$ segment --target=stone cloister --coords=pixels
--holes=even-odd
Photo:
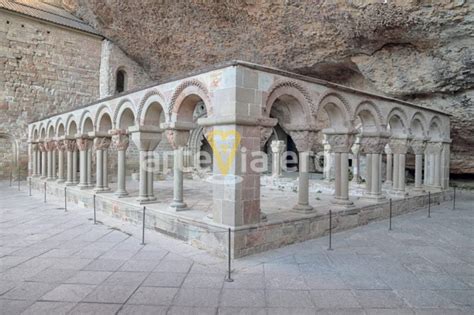
[[[141,205],[147,206],[147,226],[218,253],[225,252],[227,227],[233,230],[233,255],[237,257],[327,234],[327,212],[333,210],[337,228],[344,229],[386,216],[389,197],[394,201],[395,213],[413,210],[425,205],[428,190],[434,200],[445,198],[449,182],[450,119],[445,113],[410,103],[295,74],[243,62],[232,62],[212,69],[100,100],[69,112],[60,113],[29,124],[30,145],[29,154],[30,174],[33,187],[42,189],[44,180],[50,192],[61,195],[65,185],[71,200],[91,206],[91,196],[96,195],[98,206],[104,213],[139,222]],[[285,170],[286,151],[297,153],[294,191],[283,189],[290,173]],[[172,149],[172,175],[162,177],[158,170],[163,169],[161,152]],[[210,174],[202,174],[198,151],[210,152],[209,146],[212,150]],[[324,157],[324,180],[315,180],[314,171],[317,153]],[[415,161],[414,185],[407,185],[406,171],[409,158]],[[271,166],[264,173],[257,167],[267,163],[261,157],[260,151],[268,153]],[[207,201],[206,206],[199,208],[196,202],[188,203],[190,199]],[[324,184],[328,192],[315,191],[319,181]],[[165,190],[172,200],[165,202],[160,196]],[[360,195],[353,194],[353,187],[364,190]],[[138,177],[138,190],[134,189],[133,177]],[[195,188],[190,194],[187,187]],[[365,168],[359,164],[363,159]]]

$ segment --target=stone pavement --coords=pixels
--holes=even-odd
[[[348,231],[335,234],[333,238],[333,251],[327,251],[327,238],[312,240],[234,261],[233,283],[225,282],[226,259],[215,257],[179,241],[151,231],[146,232],[146,246],[140,245],[140,231],[138,227],[98,214],[101,224],[92,225],[92,210],[70,206],[65,213],[62,201],[49,198],[45,205],[37,191],[30,198],[24,185],[20,192],[3,181],[0,185],[0,314],[272,314],[313,314],[317,313],[380,314],[473,314],[474,307],[474,193],[458,193],[457,210],[451,211],[451,202],[432,207],[432,218],[428,218],[425,210],[393,218],[393,230],[389,232],[387,219]]]

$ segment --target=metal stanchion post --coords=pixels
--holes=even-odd
[[[453,197],[453,210],[455,210],[456,202],[456,187],[452,187],[454,188]]]
[[[64,187],[64,208],[66,212],[67,210],[67,187]]]
[[[32,196],[31,187],[32,183],[31,182],[31,176],[29,179],[29,196]]]
[[[328,250],[333,250],[332,247],[332,212],[333,211],[329,210],[329,245]]]
[[[428,218],[431,218],[431,213],[430,215],[431,209],[430,209],[431,207],[431,203],[430,205],[431,201],[431,192],[428,192]]]
[[[231,276],[231,228],[228,228],[228,273],[226,278],[225,279],[226,282],[232,282],[234,281]]]
[[[389,230],[392,230],[392,200],[390,197],[389,202]]]
[[[44,203],[46,203],[46,182],[44,182]]]
[[[145,216],[146,208],[147,207],[143,206],[142,223],[142,241],[140,245],[145,245]]]
[[[93,224],[96,224],[96,196],[94,193],[93,198]]]

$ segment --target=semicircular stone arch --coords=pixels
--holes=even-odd
[[[79,121],[79,131],[82,133],[84,133],[85,121],[86,123],[87,119],[90,119],[92,123],[92,130],[87,130],[89,131],[93,131],[94,129],[93,121],[94,123],[93,116],[88,110],[83,112]]]
[[[94,119],[94,127],[97,128],[99,128],[98,127],[103,115],[108,114],[108,115],[112,121],[112,114],[110,108],[107,104],[103,104],[99,106],[95,112]]]
[[[178,114],[186,98],[190,96],[194,95],[200,98],[205,105],[207,114],[210,115],[212,114],[212,107],[209,95],[209,91],[205,84],[199,80],[194,79],[181,82],[175,89],[170,100],[168,107],[169,118],[176,114],[176,119],[179,119]]]
[[[264,103],[263,115],[269,117],[271,112],[271,109],[277,99],[285,95],[290,96],[296,99],[301,105],[306,115],[314,116],[316,113],[316,107],[310,93],[299,83],[295,81],[291,80],[281,80],[276,82],[269,88],[269,92],[267,97]]]
[[[426,137],[428,128],[426,119],[422,112],[418,111],[417,110],[412,116],[410,120],[410,134],[415,137],[419,138],[424,137],[422,138]]]
[[[112,122],[113,128],[119,128],[119,121],[123,113],[126,109],[130,109],[132,112],[136,120],[137,115],[137,111],[135,107],[135,104],[128,98],[124,98],[118,103],[113,113]]]
[[[318,115],[324,110],[327,114],[332,128],[337,127],[337,128],[344,127],[350,130],[353,128],[352,112],[351,107],[348,101],[338,93],[334,91],[328,91],[322,95],[318,104]]]
[[[361,119],[363,125],[369,123],[369,120],[373,120],[374,128],[379,131],[385,129],[385,126],[383,122],[383,116],[380,110],[376,104],[369,100],[364,100],[358,104],[354,112],[354,115],[352,119],[354,122],[357,118]],[[369,115],[368,117],[367,112]]]
[[[389,128],[391,133],[391,134],[401,136],[401,135],[408,136],[409,132],[408,117],[404,110],[398,107],[394,107],[387,116],[387,120],[386,121],[388,130]]]
[[[162,112],[166,113],[167,111],[165,107],[165,99],[163,95],[157,90],[152,90],[147,92],[141,100],[136,114],[135,116],[136,122],[137,124],[141,125],[145,123],[145,114],[146,116],[148,110],[151,105],[157,103],[160,105],[161,109]]]

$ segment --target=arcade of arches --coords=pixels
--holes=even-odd
[[[73,198],[90,205],[90,197],[95,194],[103,212],[138,221],[139,211],[130,211],[131,207],[146,204],[148,209],[147,226],[193,242],[218,253],[225,251],[226,242],[223,234],[213,233],[229,227],[234,231],[233,253],[235,257],[285,245],[324,234],[328,210],[339,213],[339,229],[366,223],[363,212],[372,210],[371,218],[383,217],[390,197],[400,210],[409,205],[414,209],[422,205],[428,192],[435,198],[447,198],[445,193],[449,185],[449,116],[445,113],[406,102],[380,96],[319,80],[242,62],[233,62],[209,71],[98,101],[87,106],[30,123],[29,128],[30,141],[29,170],[34,187],[42,187],[43,181],[60,192],[64,184]],[[344,214],[349,207],[358,217],[357,222],[346,223]],[[413,184],[406,177],[408,163],[414,164]]]

